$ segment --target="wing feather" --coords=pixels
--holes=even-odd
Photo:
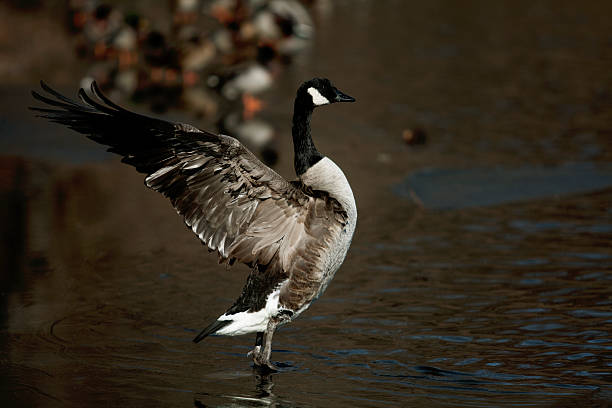
[[[78,94],[80,102],[73,101],[41,82],[41,86],[48,96],[33,92],[33,97],[53,108],[31,108],[41,116],[65,125],[108,147],[108,150],[122,156],[122,161],[133,166],[140,172],[146,174],[145,183],[148,187],[168,197],[178,213],[182,215],[186,224],[210,250],[217,251],[221,261],[227,261],[231,266],[236,260],[251,266],[260,265],[260,269],[285,276],[294,268],[298,271],[306,271],[313,266],[306,256],[317,255],[318,240],[326,240],[332,229],[341,227],[346,220],[341,210],[329,204],[330,197],[315,197],[309,190],[288,182],[261,162],[237,140],[228,136],[209,133],[186,124],[168,122],[131,112],[115,104],[102,94],[96,83],[92,83],[91,96],[81,89]],[[336,221],[332,227],[320,220]]]

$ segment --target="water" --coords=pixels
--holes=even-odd
[[[413,173],[405,180],[392,189],[399,195],[411,199],[427,208],[440,210],[498,205],[506,203],[540,199],[552,196],[560,196],[600,190],[612,187],[612,166],[592,163],[566,163],[560,166],[523,166],[518,168],[482,167],[473,167],[466,169],[435,169],[427,168]]]
[[[351,252],[326,293],[304,315],[276,333],[272,358],[284,370],[266,377],[255,373],[246,357],[255,337],[211,338],[197,345],[190,341],[200,329],[225,310],[240,290],[248,270],[242,266],[225,271],[189,232],[165,200],[142,186],[142,177],[94,144],[53,125],[41,124],[21,108],[30,103],[25,86],[3,86],[0,147],[13,156],[0,161],[2,304],[2,328],[0,338],[3,406],[377,406],[609,406],[612,400],[612,190],[610,186],[612,83],[608,3],[466,2],[460,10],[443,1],[422,5],[399,1],[321,2],[315,7],[318,31],[315,47],[280,78],[278,88],[267,95],[269,119],[287,135],[294,84],[307,77],[325,74],[359,103],[329,107],[314,114],[313,131],[317,146],[342,166],[354,188],[360,219]],[[402,143],[402,130],[419,126],[429,135],[424,146],[409,147]],[[291,157],[282,155],[278,171],[291,178]],[[290,139],[281,139],[281,149],[290,153]],[[65,82],[63,91],[76,86]]]

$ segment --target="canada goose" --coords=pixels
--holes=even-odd
[[[245,145],[245,147],[258,155],[266,165],[274,165],[278,159],[278,154],[275,141],[276,137],[274,127],[264,120],[257,118],[244,119],[242,112],[231,111],[220,118],[217,122],[217,126],[220,132],[227,134],[231,134]]]
[[[92,97],[79,89],[80,103],[63,96],[41,81],[41,86],[53,99],[33,91],[31,95],[53,108],[32,108],[41,117],[63,124],[97,142],[109,146],[108,150],[123,156],[123,161],[145,175],[146,185],[168,197],[187,225],[211,251],[217,251],[220,261],[230,265],[239,260],[252,269],[241,294],[232,306],[193,340],[197,343],[210,334],[230,336],[256,332],[255,348],[249,353],[258,367],[274,369],[269,360],[273,333],[277,327],[296,318],[323,292],[344,260],[356,226],[357,212],[351,187],[340,168],[316,149],[310,134],[310,118],[315,107],[338,102],[354,102],[353,98],[336,89],[328,79],[315,78],[300,85],[295,99],[292,132],[294,148],[294,167],[299,179],[289,182],[261,162],[235,138],[203,131],[187,124],[169,122],[133,113],[117,105],[102,94],[95,82],[91,84]]]
[[[243,93],[256,94],[260,93],[268,89],[273,85],[274,77],[271,71],[264,65],[257,63],[252,63],[238,72],[234,73],[233,77],[227,81],[221,89],[221,92],[224,97],[229,100],[235,100],[240,97]]]
[[[93,50],[93,56],[97,59],[106,59],[108,55],[110,45],[112,45],[112,39],[117,34],[121,27],[123,17],[120,11],[108,5],[102,4],[95,8],[91,16],[91,20],[84,25],[83,30],[83,36],[85,40],[87,48]]]
[[[259,40],[265,42],[272,42],[276,44],[276,49],[281,55],[290,56],[295,55],[305,49],[311,42],[314,36],[314,25],[309,13],[305,6],[298,1],[292,0],[272,0],[265,3],[257,5],[254,1],[251,5],[254,11],[252,21]]]

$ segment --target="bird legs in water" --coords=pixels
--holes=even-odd
[[[256,335],[255,344],[254,349],[250,351],[247,355],[247,357],[252,357],[254,362],[255,362],[256,367],[258,364],[258,360],[262,359],[261,358],[263,341],[264,339],[264,332],[257,332]]]
[[[272,349],[272,337],[277,326],[282,322],[286,320],[286,316],[281,315],[270,318],[267,325],[265,332],[257,332],[254,350],[248,353],[248,356],[252,356],[254,362],[256,367],[266,370],[277,371],[277,369],[270,361],[270,357]]]

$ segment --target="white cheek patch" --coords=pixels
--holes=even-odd
[[[307,91],[311,96],[313,101],[313,104],[317,106],[328,104],[330,103],[329,100],[322,95],[320,93],[317,89],[313,87],[309,87]]]

